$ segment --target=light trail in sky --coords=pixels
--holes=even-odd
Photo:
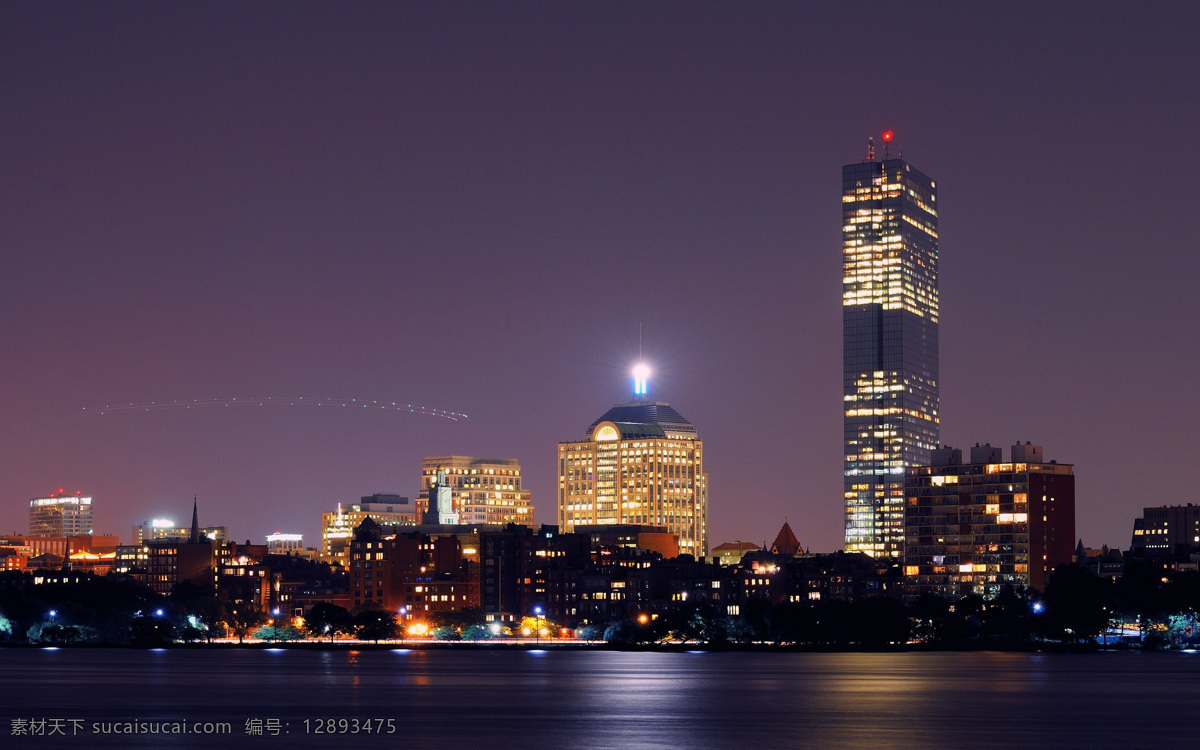
[[[429,407],[398,402],[353,398],[276,397],[243,397],[115,403],[103,406],[83,407],[82,412],[85,416],[97,416],[124,413],[230,407],[316,407],[356,409],[410,413],[442,418],[455,421],[468,419],[467,414]]]

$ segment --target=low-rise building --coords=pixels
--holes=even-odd
[[[454,534],[433,536],[419,531],[383,527],[367,518],[355,529],[349,552],[349,588],[353,607],[373,606],[404,613],[407,620],[418,619],[433,613],[478,607],[480,603],[478,565],[466,557],[458,536]]]
[[[760,551],[764,548],[756,543],[737,540],[732,542],[725,542],[713,548],[712,553],[718,564],[725,566],[734,566],[739,565],[746,554],[752,552]]]

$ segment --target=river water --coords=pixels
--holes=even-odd
[[[253,650],[2,649],[0,659],[5,675],[0,748],[244,747],[261,749],[302,747],[645,748],[1136,748],[1195,747],[1200,741],[1200,654],[1112,653],[1082,654],[982,653],[659,653],[568,650]],[[149,734],[182,722],[189,732],[223,730],[199,725],[228,723],[227,735]]]

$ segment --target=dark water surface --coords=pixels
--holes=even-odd
[[[290,748],[294,747],[663,748],[819,747],[824,748],[1179,748],[1200,746],[1200,655],[1137,653],[1061,654],[985,653],[814,654],[810,653],[632,653],[587,651],[431,650],[364,651],[256,650],[3,650],[0,655],[5,677],[0,748],[189,747]],[[93,722],[178,721],[231,723],[228,736],[94,734]],[[345,719],[394,719],[395,734],[313,734],[320,718]],[[84,719],[77,736],[13,736],[13,719]],[[279,720],[279,736],[247,734],[247,720]]]

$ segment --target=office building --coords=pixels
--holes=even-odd
[[[514,523],[533,526],[533,507],[530,497],[530,491],[522,488],[521,467],[516,459],[497,459],[450,455],[423,458],[421,482],[422,492],[418,498],[418,512],[424,514],[428,509],[428,490],[436,480],[439,467],[443,470],[449,487],[454,512],[460,524],[501,524]]]
[[[191,531],[190,527],[181,526],[168,519],[152,519],[132,527],[131,543],[135,545],[150,541],[174,541],[185,540],[189,538]],[[200,535],[208,540],[223,542],[228,540],[228,532],[226,526],[200,527]]]
[[[278,555],[292,555],[304,553],[303,538],[302,534],[276,532],[266,536],[267,547],[269,554]]]
[[[29,520],[29,536],[40,537],[54,537],[87,536],[93,534],[93,520],[92,497],[82,497],[79,492],[74,495],[63,495],[61,488],[59,494],[52,494],[48,497],[35,498],[30,501]]]
[[[969,463],[964,463],[962,450],[948,447],[934,450],[931,465],[908,468],[906,478],[904,570],[907,596],[912,599],[926,592],[954,599],[971,593],[993,598],[1003,588],[1043,590],[1056,565],[1072,562],[1075,550],[1075,479],[1072,465],[1045,460],[1042,446],[1014,444],[1009,462],[1003,462],[1001,448],[984,445],[971,448]]]
[[[903,552],[904,471],[909,466],[925,465],[939,441],[937,192],[935,182],[899,157],[877,160],[872,140],[865,161],[842,167],[843,240],[844,470],[845,550],[899,560]],[[891,133],[884,133],[885,149],[890,147]]]
[[[322,537],[321,560],[348,568],[350,546],[354,530],[368,516],[381,526],[416,525],[419,519],[415,504],[407,497],[391,494],[377,494],[362,497],[359,503],[349,504],[344,507],[339,502],[336,511],[322,513]]]
[[[707,477],[703,467],[703,448],[695,427],[668,403],[649,400],[646,373],[640,369],[635,377],[634,401],[612,407],[589,426],[582,441],[559,443],[558,522],[563,533],[570,533],[580,526],[631,524],[664,527],[667,533],[678,535],[679,551],[699,558],[707,555]]]
[[[1129,554],[1136,557],[1185,558],[1200,553],[1200,505],[1189,504],[1181,506],[1145,507],[1141,518],[1135,518]]]

